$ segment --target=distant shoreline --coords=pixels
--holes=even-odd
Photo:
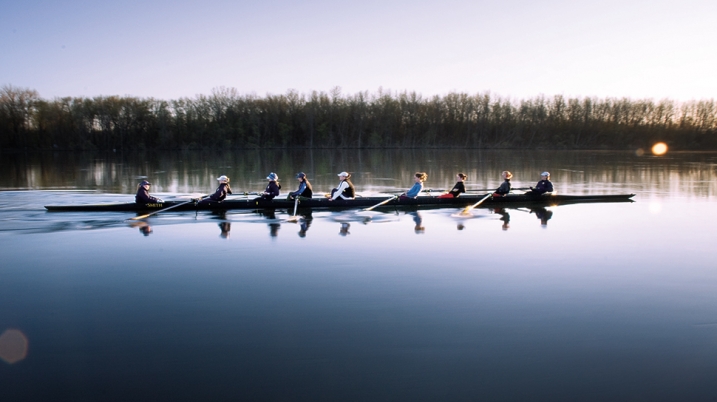
[[[713,100],[678,102],[666,99],[658,101],[621,98],[575,98],[538,96],[527,100],[513,100],[486,93],[471,95],[460,93],[425,98],[415,93],[361,93],[345,96],[338,91],[303,94],[291,90],[286,95],[240,95],[236,89],[217,88],[211,95],[167,101],[150,98],[110,96],[106,97],[41,99],[35,90],[5,86],[0,89],[0,152],[33,150],[62,151],[96,151],[258,149],[539,149],[554,150],[625,150],[648,149],[656,142],[665,142],[672,151],[717,150],[717,106]]]

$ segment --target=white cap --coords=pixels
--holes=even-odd
[[[546,171],[542,173],[541,172],[541,176],[548,176],[549,178],[550,174],[550,173]]]
[[[344,171],[344,172],[339,173],[338,176],[343,176],[348,177],[349,175],[348,173]]]
[[[229,181],[229,178],[225,175],[223,175],[219,177],[216,179],[219,181]]]

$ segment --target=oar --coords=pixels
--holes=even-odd
[[[294,212],[293,216],[287,219],[287,221],[292,222],[294,222],[298,221],[297,212],[297,210],[299,199],[298,195],[295,199]]]
[[[252,195],[258,195],[261,193],[255,192],[245,192],[241,193],[234,193],[232,194],[232,198],[241,197],[246,197]]]
[[[466,192],[491,192],[495,190],[496,189],[466,189]],[[446,192],[451,190],[443,189],[425,189],[421,191],[424,192]],[[523,191],[528,190],[531,188],[527,187],[525,188],[513,188],[510,190],[516,190]]]
[[[176,208],[180,206],[195,202],[195,200],[191,200],[189,201],[183,202],[170,207],[166,208],[147,214],[127,219],[128,220],[139,220],[144,219],[150,216]],[[203,195],[205,196],[200,197],[200,200],[206,197],[208,195]]]
[[[473,209],[492,196],[492,193],[487,195],[473,205],[466,207],[461,211],[459,215],[466,215]]]
[[[370,211],[377,207],[378,207],[387,203],[399,197],[396,195],[393,196],[373,206],[366,208],[362,209],[362,211]]]

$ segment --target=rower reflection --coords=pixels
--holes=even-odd
[[[225,239],[229,237],[231,228],[231,222],[226,221],[226,214],[227,214],[226,210],[211,211],[212,219],[218,219],[223,221],[217,224],[221,232],[220,237]]]
[[[268,223],[270,237],[274,238],[278,236],[278,232],[281,226],[277,221],[275,214],[275,210],[271,209],[267,210],[259,210],[258,212],[260,216],[262,216],[268,220],[273,222]]]
[[[306,233],[308,230],[313,220],[312,211],[308,210],[302,217],[300,220],[300,230],[298,233],[299,237],[303,238],[306,237]]]
[[[503,221],[502,230],[506,231],[509,229],[510,217],[509,213],[503,208],[494,208],[493,212],[496,214],[502,215],[501,216],[500,220]]]
[[[553,211],[547,209],[543,207],[536,207],[531,209],[530,213],[535,213],[536,217],[541,221],[541,226],[545,228],[547,227],[547,222],[551,219],[553,215]]]
[[[229,222],[222,222],[218,224],[218,225],[221,231],[220,236],[220,237],[225,239],[229,237],[229,233],[231,229],[231,223]]]
[[[145,236],[145,237],[150,235],[153,231],[151,226],[146,222],[142,221],[131,221],[129,224],[131,228],[139,228],[139,232]]]
[[[350,223],[349,223],[343,222],[345,223],[341,223],[341,227],[340,230],[339,235],[344,236],[344,237],[350,234],[349,230],[350,228]]]
[[[421,234],[425,232],[425,228],[422,223],[423,219],[421,215],[418,211],[414,212],[408,213],[413,216],[413,220],[415,224],[414,230],[416,234]]]

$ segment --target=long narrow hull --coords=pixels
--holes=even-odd
[[[630,202],[634,194],[600,195],[546,195],[539,197],[530,197],[520,194],[510,194],[503,197],[491,197],[482,202],[480,207],[485,208],[529,206],[553,206],[580,203]],[[203,203],[197,205],[190,203],[173,208],[174,211],[251,209],[282,209],[294,207],[294,201],[287,200],[282,198],[273,200],[235,199],[226,200],[220,203]],[[420,196],[415,199],[394,199],[378,208],[422,208],[460,208],[475,204],[488,194],[482,195],[464,195],[458,198],[442,198],[427,196]],[[134,211],[138,212],[153,211],[174,207],[184,201],[164,201],[166,202],[149,204],[123,203],[75,205],[49,205],[44,207],[49,211]],[[351,200],[340,200],[330,201],[324,198],[317,198],[301,200],[298,208],[325,209],[346,209],[370,207],[388,199],[388,197],[362,197]]]

